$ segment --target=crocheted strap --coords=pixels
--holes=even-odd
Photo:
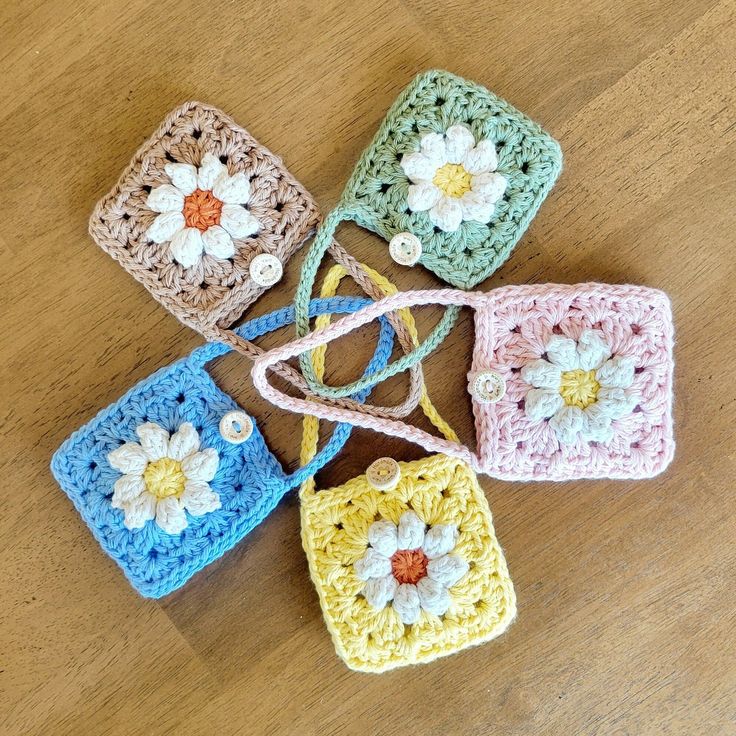
[[[237,329],[238,335],[248,341],[277,330],[294,322],[294,307],[289,306],[248,322]],[[334,456],[346,439],[340,436],[339,426],[323,449],[312,458],[310,462],[289,475],[284,476],[285,483],[290,487],[298,485],[316,472]],[[310,304],[310,316],[314,317],[336,313],[350,313],[361,307],[371,304],[367,299],[352,297],[333,297],[324,299],[314,299]],[[379,336],[375,352],[366,369],[372,371],[386,364],[393,350],[393,331],[388,320],[384,319],[381,323]],[[206,344],[192,352],[186,360],[195,369],[205,370],[208,363],[230,351],[230,347],[222,343],[213,342]],[[336,273],[343,270],[337,265],[325,278],[328,283],[334,283]],[[368,390],[356,394],[356,403],[366,398]]]
[[[384,407],[358,403],[351,399],[336,403],[342,406],[379,417],[390,418],[403,418],[412,412],[420,402],[424,383],[421,365],[417,364],[410,368],[410,389],[406,399],[401,404],[391,407]],[[380,299],[385,295],[376,282],[383,277],[364,266],[346,252],[337,242],[333,241],[330,251],[342,270],[338,280],[347,272],[372,299]],[[263,354],[263,350],[231,329],[224,329],[214,326],[205,332],[206,339],[223,342],[252,361]],[[307,396],[316,394],[299,372],[286,363],[279,362],[271,369]],[[391,324],[405,353],[410,352],[415,346],[404,322],[391,313],[387,318]],[[359,391],[370,387],[362,386],[355,390]]]
[[[430,451],[441,452],[464,460],[477,470],[479,466],[478,457],[455,439],[443,439],[404,422],[380,419],[348,410],[322,400],[305,400],[293,398],[281,392],[269,383],[266,376],[269,367],[276,362],[290,358],[329,342],[392,311],[414,306],[436,304],[451,306],[458,309],[462,306],[481,307],[487,298],[483,293],[472,293],[456,290],[422,290],[398,293],[375,303],[289,344],[271,351],[256,360],[252,372],[254,384],[263,396],[272,403],[282,408],[302,414],[312,414],[322,419],[345,422],[415,442]],[[426,341],[406,357],[418,356],[419,361],[427,354]]]
[[[300,368],[312,392],[322,397],[337,400],[369,387],[370,388],[391,377],[418,364],[427,355],[436,349],[447,336],[456,323],[459,313],[458,307],[451,307],[446,312],[438,324],[425,341],[412,351],[382,370],[346,385],[335,387],[325,385],[316,376],[310,355],[306,353],[300,356]],[[326,252],[334,242],[333,237],[340,222],[351,217],[351,213],[346,207],[338,206],[323,221],[304,261],[300,281],[295,294],[296,320],[297,336],[302,337],[309,333],[309,319],[306,313],[306,306],[309,302],[319,266]]]
[[[319,417],[312,415],[305,415],[303,422],[303,432],[300,456],[300,465],[305,466],[316,456],[319,437]],[[419,404],[430,422],[450,441],[459,441],[454,431],[441,416],[430,400],[426,388],[423,384]],[[396,286],[372,269],[355,261],[361,270],[372,282],[375,288],[380,289],[380,295],[384,296],[395,295],[398,291]],[[416,347],[419,343],[418,335],[414,319],[409,309],[402,309],[399,314],[404,331],[409,337],[411,346]],[[315,374],[320,380],[324,377],[326,347],[324,343],[311,352]],[[320,296],[324,298],[335,294],[338,281],[341,277],[334,267],[324,281]],[[300,499],[312,495],[317,491],[314,476],[310,476],[303,483],[300,489]],[[317,317],[315,326],[318,330],[327,327],[330,323],[330,315],[326,314]],[[333,252],[334,257],[342,258],[339,244],[333,243],[337,252]],[[355,260],[346,253],[348,259]]]

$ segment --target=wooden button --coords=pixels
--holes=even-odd
[[[482,371],[473,375],[470,382],[470,392],[475,399],[481,403],[496,403],[505,395],[506,389],[505,379],[498,373],[494,371]]]
[[[222,417],[219,426],[219,430],[222,437],[227,441],[233,444],[241,444],[248,440],[252,434],[254,427],[252,419],[243,411],[237,410],[229,412]]]
[[[388,490],[396,486],[400,478],[401,474],[399,463],[392,458],[384,457],[376,460],[366,469],[366,478],[369,484],[376,489],[382,491]]]

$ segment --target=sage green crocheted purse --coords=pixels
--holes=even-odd
[[[486,279],[506,260],[560,174],[563,157],[558,143],[529,118],[483,87],[445,71],[433,70],[418,75],[395,101],[371,143],[361,157],[335,209],[323,220],[305,260],[295,298],[297,335],[303,336],[310,331],[306,310],[320,264],[341,221],[352,220],[388,240],[390,255],[401,265],[412,266],[419,263],[447,282],[459,288],[471,289]],[[300,368],[313,391],[329,399],[349,396],[359,386],[373,385],[417,363],[442,342],[457,321],[458,307],[450,307],[422,346],[371,377],[339,388],[325,385],[315,376],[309,352],[300,356]]]
[[[416,77],[393,104],[369,147],[363,153],[346,187],[340,205],[348,218],[390,240],[403,233],[407,234],[395,240],[391,256],[408,266],[415,259],[442,279],[459,288],[473,288],[488,277],[506,260],[561,172],[562,156],[558,143],[530,119],[485,88],[444,71],[431,70]]]

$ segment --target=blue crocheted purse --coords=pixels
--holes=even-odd
[[[267,446],[253,419],[215,384],[205,369],[207,363],[231,350],[221,343],[209,343],[193,351],[189,356],[155,372],[67,439],[52,457],[51,470],[62,489],[66,492],[104,550],[118,563],[133,586],[145,597],[160,598],[184,584],[191,576],[230,549],[269,514],[288,490],[297,486],[335,457],[349,437],[351,426],[338,423],[329,441],[311,462],[292,473],[286,473]],[[235,331],[248,341],[294,322],[293,306],[247,322]],[[311,301],[310,314],[349,313],[371,302],[365,298],[333,297]],[[387,321],[382,323],[376,350],[366,370],[370,373],[386,365],[392,351],[394,332]],[[368,391],[355,395],[364,402]]]

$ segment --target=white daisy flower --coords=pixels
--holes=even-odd
[[[577,341],[561,335],[552,335],[545,346],[547,359],[539,359],[525,366],[521,372],[521,378],[533,387],[525,396],[525,414],[537,422],[547,417],[561,444],[573,444],[579,436],[584,440],[606,442],[613,437],[612,421],[631,413],[637,403],[637,397],[628,391],[634,382],[635,358],[621,356],[611,357],[611,350],[599,331],[588,329],[583,332]]]
[[[489,222],[493,214],[496,202],[503,196],[507,185],[507,179],[496,171],[498,163],[494,141],[482,139],[477,142],[469,128],[464,125],[452,125],[445,134],[429,133],[421,138],[419,152],[402,155],[401,166],[411,182],[408,193],[408,207],[415,212],[428,211],[430,221],[436,226],[447,232],[457,231],[463,221]]]
[[[124,525],[129,529],[143,528],[147,521],[155,518],[156,524],[168,534],[179,534],[188,524],[185,510],[193,516],[201,516],[221,507],[219,495],[211,490],[209,483],[217,472],[219,457],[216,449],[210,448],[199,451],[200,441],[198,434],[191,423],[184,422],[173,436],[156,423],[144,423],[135,429],[141,443],[127,443],[108,454],[109,465],[125,474],[115,482],[111,506],[124,511]]]
[[[196,264],[203,252],[220,259],[230,258],[235,252],[234,239],[247,237],[258,231],[261,223],[244,207],[250,200],[250,183],[244,172],[229,175],[226,166],[213,154],[205,152],[200,167],[182,163],[167,163],[164,168],[172,183],[153,188],[147,199],[147,206],[159,214],[148,229],[147,236],[156,243],[170,242],[171,253],[186,269]]]
[[[390,602],[404,624],[412,624],[417,621],[422,609],[432,614],[443,615],[451,604],[449,591],[468,571],[469,565],[463,558],[451,553],[457,543],[458,533],[456,525],[435,525],[427,530],[427,526],[414,511],[405,511],[397,524],[384,520],[373,522],[368,531],[369,546],[365,553],[354,565],[357,576],[366,583],[361,592],[370,605],[379,610],[385,608]]]

